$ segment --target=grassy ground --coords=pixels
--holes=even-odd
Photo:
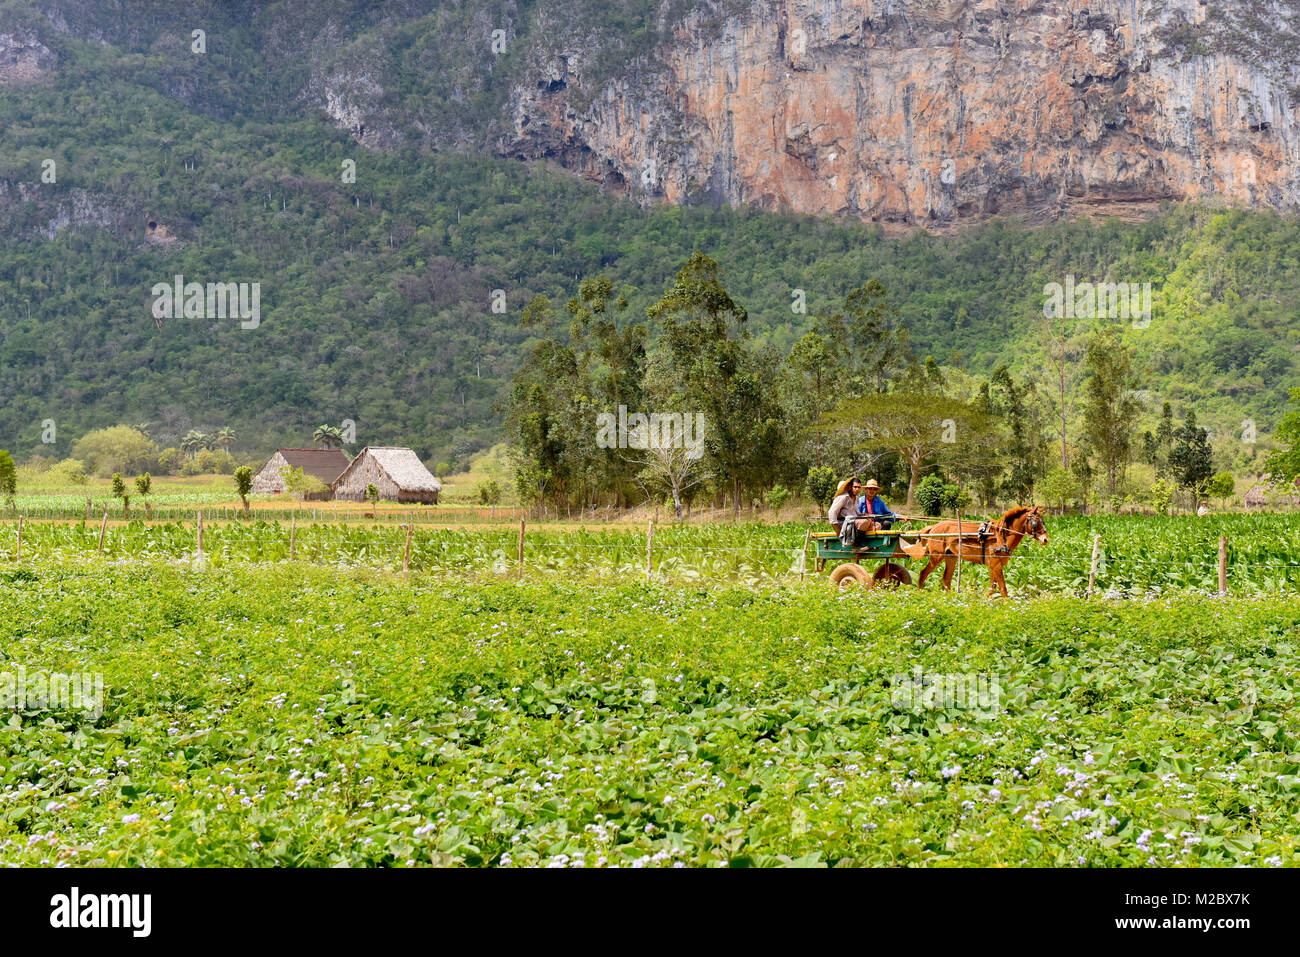
[[[1059,597],[998,604],[936,593],[835,594],[821,582],[787,588],[471,583],[287,565],[190,571],[164,565],[62,561],[0,572],[0,672],[102,672],[105,710],[97,720],[71,712],[19,711],[0,727],[0,858],[11,863],[333,865],[760,865],[783,864],[1212,865],[1294,863],[1300,823],[1300,710],[1296,710],[1298,598],[1220,600],[1191,595],[1118,602]],[[983,700],[943,698],[944,675],[982,682]]]

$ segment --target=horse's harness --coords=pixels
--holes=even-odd
[[[986,519],[979,526],[976,532],[980,546],[981,564],[987,564],[987,551],[989,539],[995,539],[997,543],[993,550],[995,555],[1001,556],[1011,554],[1002,533],[1007,528],[1001,523]],[[963,539],[959,530],[959,542],[957,553],[960,559],[960,541]]]

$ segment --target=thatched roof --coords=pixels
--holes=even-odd
[[[278,452],[291,468],[301,468],[305,474],[316,478],[327,485],[331,484],[346,470],[350,463],[347,454],[339,449],[279,449]]]
[[[1263,490],[1264,486],[1260,485],[1256,485],[1249,490],[1244,497],[1244,501],[1246,505],[1262,504],[1266,504],[1266,498]]]
[[[433,476],[412,449],[397,447],[366,447],[358,455],[353,464],[362,462],[367,456],[371,457],[375,462],[400,489],[409,492],[441,492],[442,485],[437,478]],[[346,475],[340,475],[340,480],[344,479]]]

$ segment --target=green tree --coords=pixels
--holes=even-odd
[[[7,505],[12,507],[16,496],[17,486],[17,475],[14,461],[10,453],[6,450],[0,450],[0,494],[5,500]]]
[[[1160,478],[1152,486],[1149,493],[1149,503],[1158,514],[1167,514],[1171,506],[1173,497],[1174,487],[1172,483],[1166,479]]]
[[[1271,453],[1265,462],[1264,467],[1271,475],[1272,481],[1278,484],[1292,484],[1300,480],[1300,410],[1292,409],[1283,415],[1275,430],[1274,437],[1278,442],[1283,443],[1285,447]],[[1300,388],[1292,388],[1289,393],[1290,403],[1300,404]]]
[[[784,401],[791,414],[792,423],[800,430],[812,430],[814,437],[813,456],[815,460],[822,458],[822,432],[816,427],[823,415],[826,405],[825,387],[827,382],[833,381],[836,367],[831,346],[824,337],[816,332],[809,332],[795,343],[785,361],[789,375]]]
[[[790,489],[780,484],[776,484],[766,493],[765,500],[767,505],[774,513],[779,512],[792,494]]]
[[[146,521],[150,516],[151,512],[151,508],[148,497],[151,493],[151,477],[150,472],[146,471],[135,477],[134,484],[139,495],[145,501]]]
[[[366,498],[371,504],[372,510],[376,508],[380,493],[378,488],[374,483],[369,483],[365,491]]]
[[[313,476],[305,473],[301,467],[286,467],[281,469],[281,473],[284,479],[286,489],[290,492],[299,496],[299,501],[305,500],[307,495],[320,493],[326,490],[328,486]]]
[[[891,305],[884,285],[874,279],[848,293],[842,307],[822,319],[821,324],[829,341],[833,344],[840,364],[865,387],[877,392],[887,391],[891,381],[915,362],[906,329],[899,321],[897,310]]]
[[[932,474],[921,479],[916,488],[916,502],[925,515],[937,517],[942,513],[945,483],[940,475]]]
[[[1067,507],[1069,501],[1075,493],[1078,487],[1077,479],[1072,475],[1070,471],[1058,464],[1054,464],[1046,473],[1038,484],[1037,489],[1043,500],[1058,510],[1063,512]]]
[[[90,472],[106,477],[114,472],[138,472],[152,467],[156,453],[156,445],[136,429],[126,426],[115,426],[89,432],[76,442],[73,448],[73,457],[82,461]]]
[[[228,426],[223,428],[216,434],[216,442],[224,451],[228,453],[231,446],[236,439],[236,434],[234,430]]]
[[[120,473],[114,473],[112,476],[112,494],[123,502],[124,518],[129,517],[129,498],[126,485]]]
[[[679,272],[673,284],[647,312],[651,320],[661,324],[650,364],[654,394],[680,403],[704,417],[705,469],[728,487],[737,518],[746,489],[763,488],[788,465],[784,411],[779,404],[779,359],[770,352],[749,353],[743,340],[747,311],[733,300],[721,281],[719,264],[697,251]]]
[[[1009,438],[1004,450],[1007,463],[1001,491],[1015,502],[1025,503],[1032,501],[1035,485],[1046,466],[1046,448],[1043,437],[1043,426],[1033,411],[1035,388],[1032,381],[1015,382],[1007,366],[1003,365],[996,369],[990,381],[990,413],[1004,423],[1009,434]]]
[[[928,459],[941,454],[957,468],[973,468],[977,463],[991,460],[988,450],[996,435],[995,427],[989,418],[964,401],[930,393],[898,393],[867,395],[844,401],[826,417],[827,425],[840,431],[842,443],[856,451],[875,448],[893,451],[902,457],[910,471],[905,508],[912,510],[916,505],[916,488]]]
[[[1203,498],[1205,488],[1213,474],[1213,457],[1206,431],[1198,426],[1194,410],[1187,409],[1184,424],[1175,434],[1175,443],[1169,458],[1170,472],[1176,485],[1189,491],[1196,500]]]
[[[488,506],[490,510],[490,518],[495,518],[495,508],[502,498],[502,490],[499,484],[493,479],[481,484],[478,490],[478,497],[480,504]]]
[[[249,510],[248,496],[251,490],[253,479],[253,469],[249,466],[241,466],[235,470],[233,478],[236,491],[242,501],[244,512],[247,516]]]
[[[344,444],[342,431],[338,428],[330,425],[321,425],[313,432],[313,440],[323,448],[330,449],[342,448]]]
[[[1085,415],[1084,432],[1090,446],[1097,456],[1105,477],[1107,497],[1114,497],[1131,454],[1132,427],[1140,409],[1131,394],[1134,383],[1131,367],[1131,351],[1120,342],[1118,335],[1113,329],[1104,329],[1094,335],[1087,345],[1085,365],[1090,377],[1085,382]]]
[[[819,506],[828,507],[833,497],[834,492],[837,486],[837,477],[831,468],[823,466],[814,466],[809,469],[805,479],[804,488],[805,493],[810,500]]]
[[[206,434],[198,430],[191,429],[184,437],[181,443],[181,447],[192,459],[196,457],[200,451],[206,448],[208,438]]]
[[[1221,505],[1226,506],[1227,500],[1235,493],[1236,481],[1231,472],[1224,471],[1216,474],[1207,482],[1205,490],[1208,495],[1220,499]]]
[[[1166,400],[1163,404],[1158,426],[1154,435],[1151,450],[1150,463],[1156,470],[1158,476],[1169,476],[1169,459],[1174,446],[1174,440],[1175,428],[1171,403]]]

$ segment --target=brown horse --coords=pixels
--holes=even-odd
[[[981,522],[962,520],[959,539],[955,537],[959,531],[957,521],[943,521],[921,531],[922,542],[928,555],[928,564],[918,578],[918,588],[923,587],[927,578],[940,564],[944,564],[943,587],[949,589],[958,559],[989,566],[991,595],[996,588],[1004,598],[1008,596],[1003,571],[1015,549],[1026,535],[1046,545],[1049,539],[1042,518],[1042,506],[1020,506],[1007,511],[1000,521],[992,523],[986,540],[982,544],[978,534]],[[930,535],[945,535],[954,537],[927,537]]]

